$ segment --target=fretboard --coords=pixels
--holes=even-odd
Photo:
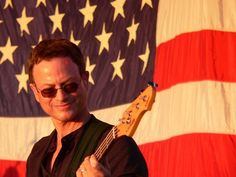
[[[116,137],[116,126],[113,126],[113,127],[109,132],[105,138],[96,150],[94,154],[98,161],[102,158],[103,154],[105,153],[109,146]]]

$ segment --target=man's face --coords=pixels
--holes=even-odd
[[[48,61],[43,60],[38,64],[34,65],[33,71],[33,75],[35,83],[30,85],[34,93],[36,99],[40,104],[44,111],[49,115],[55,120],[64,122],[76,120],[80,120],[87,115],[88,111],[87,106],[87,90],[88,82],[87,73],[81,76],[77,65],[68,57],[56,57]],[[47,91],[51,92],[55,88],[57,93],[50,97],[46,97],[42,93],[42,91]],[[78,85],[77,89],[73,89],[72,85]],[[65,88],[67,89],[60,89]]]

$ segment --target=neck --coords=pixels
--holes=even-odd
[[[86,116],[82,116],[84,117],[79,120],[69,121],[61,121],[54,119],[52,119],[57,132],[57,141],[60,142],[63,137],[80,128],[90,120],[91,115],[88,113],[87,112]]]

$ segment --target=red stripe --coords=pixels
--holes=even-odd
[[[163,43],[157,47],[156,52],[156,57],[155,72],[154,77],[156,82],[160,84],[158,90],[162,90],[170,87],[175,84],[187,82],[191,81],[212,80],[228,82],[236,82],[236,32],[226,32],[210,30],[205,30],[203,31],[194,32],[182,34],[167,42]]]
[[[3,177],[25,177],[26,169],[26,162],[22,161],[16,161],[4,160],[0,160],[0,176]]]
[[[234,177],[236,173],[236,153],[235,149],[236,141],[236,135],[209,134],[199,133],[197,134],[190,134],[179,136],[174,137],[165,141],[149,143],[148,144],[140,145],[140,148],[145,157],[148,164],[149,172],[150,177],[196,177],[202,176],[213,177]],[[22,161],[16,161],[0,160],[0,177],[25,177],[25,167],[26,163]]]
[[[197,134],[190,134],[179,136],[174,137],[170,139],[160,142],[156,142],[150,143],[140,146],[140,148],[144,155],[148,164],[149,171],[150,177],[199,177],[203,176],[210,177],[235,177],[236,173],[236,153],[235,149],[236,141],[236,135],[210,134],[199,133]]]

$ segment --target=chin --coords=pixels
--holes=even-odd
[[[71,112],[63,112],[59,113],[58,115],[58,113],[54,116],[53,117],[58,120],[64,122],[71,121],[75,120],[75,114],[74,114]]]

